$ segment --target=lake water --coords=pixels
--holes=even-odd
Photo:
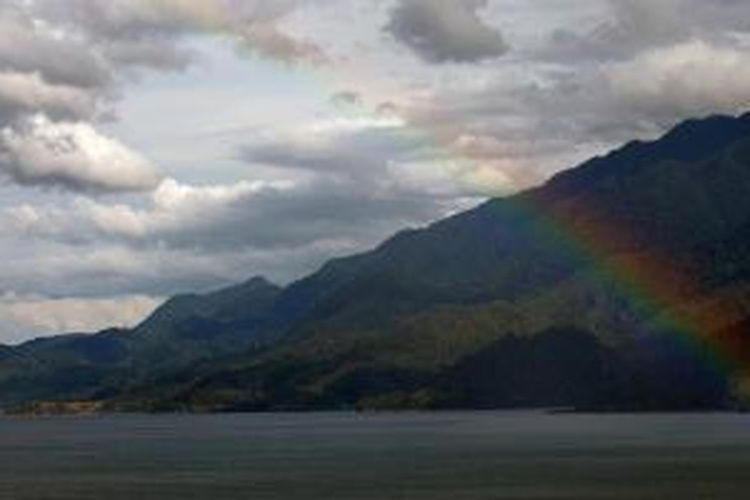
[[[194,499],[388,499],[629,499],[744,499],[750,493],[750,415],[720,414],[658,415],[547,415],[536,412],[471,412],[463,413],[367,414],[290,414],[179,416],[109,416],[77,418],[0,419],[0,499],[125,499],[145,500]]]

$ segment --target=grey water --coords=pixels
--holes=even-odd
[[[174,499],[340,499],[345,500],[442,499],[750,499],[750,416],[737,414],[623,415],[547,414],[540,412],[462,412],[454,413],[188,415],[138,415],[20,419],[0,417],[0,498],[4,500],[87,499],[169,500]]]

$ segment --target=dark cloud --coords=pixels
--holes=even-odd
[[[312,134],[304,132],[298,135],[268,140],[261,139],[241,147],[240,158],[247,162],[261,163],[280,168],[295,169],[318,174],[333,174],[360,179],[367,176],[372,179],[383,178],[390,162],[396,160],[403,160],[418,153],[421,148],[425,147],[425,137],[419,131],[406,128],[395,117],[373,118],[364,117],[361,121],[354,120],[347,124],[334,125],[331,130]]]
[[[464,62],[473,62],[498,57],[504,54],[508,48],[501,33],[487,24],[479,15],[479,11],[487,5],[487,0],[460,0],[452,1],[430,0],[400,0],[392,10],[390,20],[385,29],[397,40],[408,47],[424,60],[431,63]]]

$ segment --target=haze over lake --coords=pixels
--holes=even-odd
[[[517,412],[404,413],[398,414],[263,414],[191,416],[113,416],[0,420],[0,498],[27,499],[117,499],[162,500],[200,498],[307,499],[539,499],[560,498],[585,499],[742,498],[750,485],[750,419],[742,414],[553,415],[523,411]]]

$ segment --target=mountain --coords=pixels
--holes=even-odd
[[[280,326],[272,313],[272,308],[282,290],[262,277],[255,277],[244,283],[203,295],[181,295],[171,298],[136,328],[131,334],[133,345],[133,362],[145,371],[152,371],[155,364],[160,365],[159,371],[168,371],[176,367],[184,366],[200,359],[221,357],[267,343],[280,334]]]
[[[318,271],[282,289],[258,277],[239,286],[204,295],[173,297],[133,331],[110,331],[91,336],[65,336],[0,350],[0,399],[8,404],[40,399],[95,399],[114,409],[256,410],[368,407],[470,407],[571,406],[584,408],[655,409],[719,408],[737,404],[749,383],[750,261],[750,115],[739,117],[714,117],[682,123],[655,142],[634,142],[558,175],[542,186],[510,197],[493,200],[422,229],[403,231],[369,252],[330,261]]]
[[[634,141],[621,148],[601,157],[594,158],[573,169],[564,171],[556,175],[547,185],[554,185],[555,190],[565,189],[570,190],[585,189],[590,182],[600,181],[608,178],[628,176],[639,173],[641,169],[667,161],[675,161],[685,163],[693,163],[710,159],[723,150],[745,140],[750,134],[750,114],[738,118],[723,116],[712,116],[707,118],[689,120],[678,125],[657,141],[650,142]]]
[[[111,329],[92,335],[76,334],[33,340],[14,348],[4,347],[0,352],[0,397],[6,405],[36,399],[97,399],[116,394],[125,387],[157,374],[178,370],[207,359],[218,359],[242,351],[249,350],[270,341],[275,333],[274,321],[267,313],[282,289],[261,277],[255,277],[245,283],[207,294],[180,295],[169,300],[133,330]]]

